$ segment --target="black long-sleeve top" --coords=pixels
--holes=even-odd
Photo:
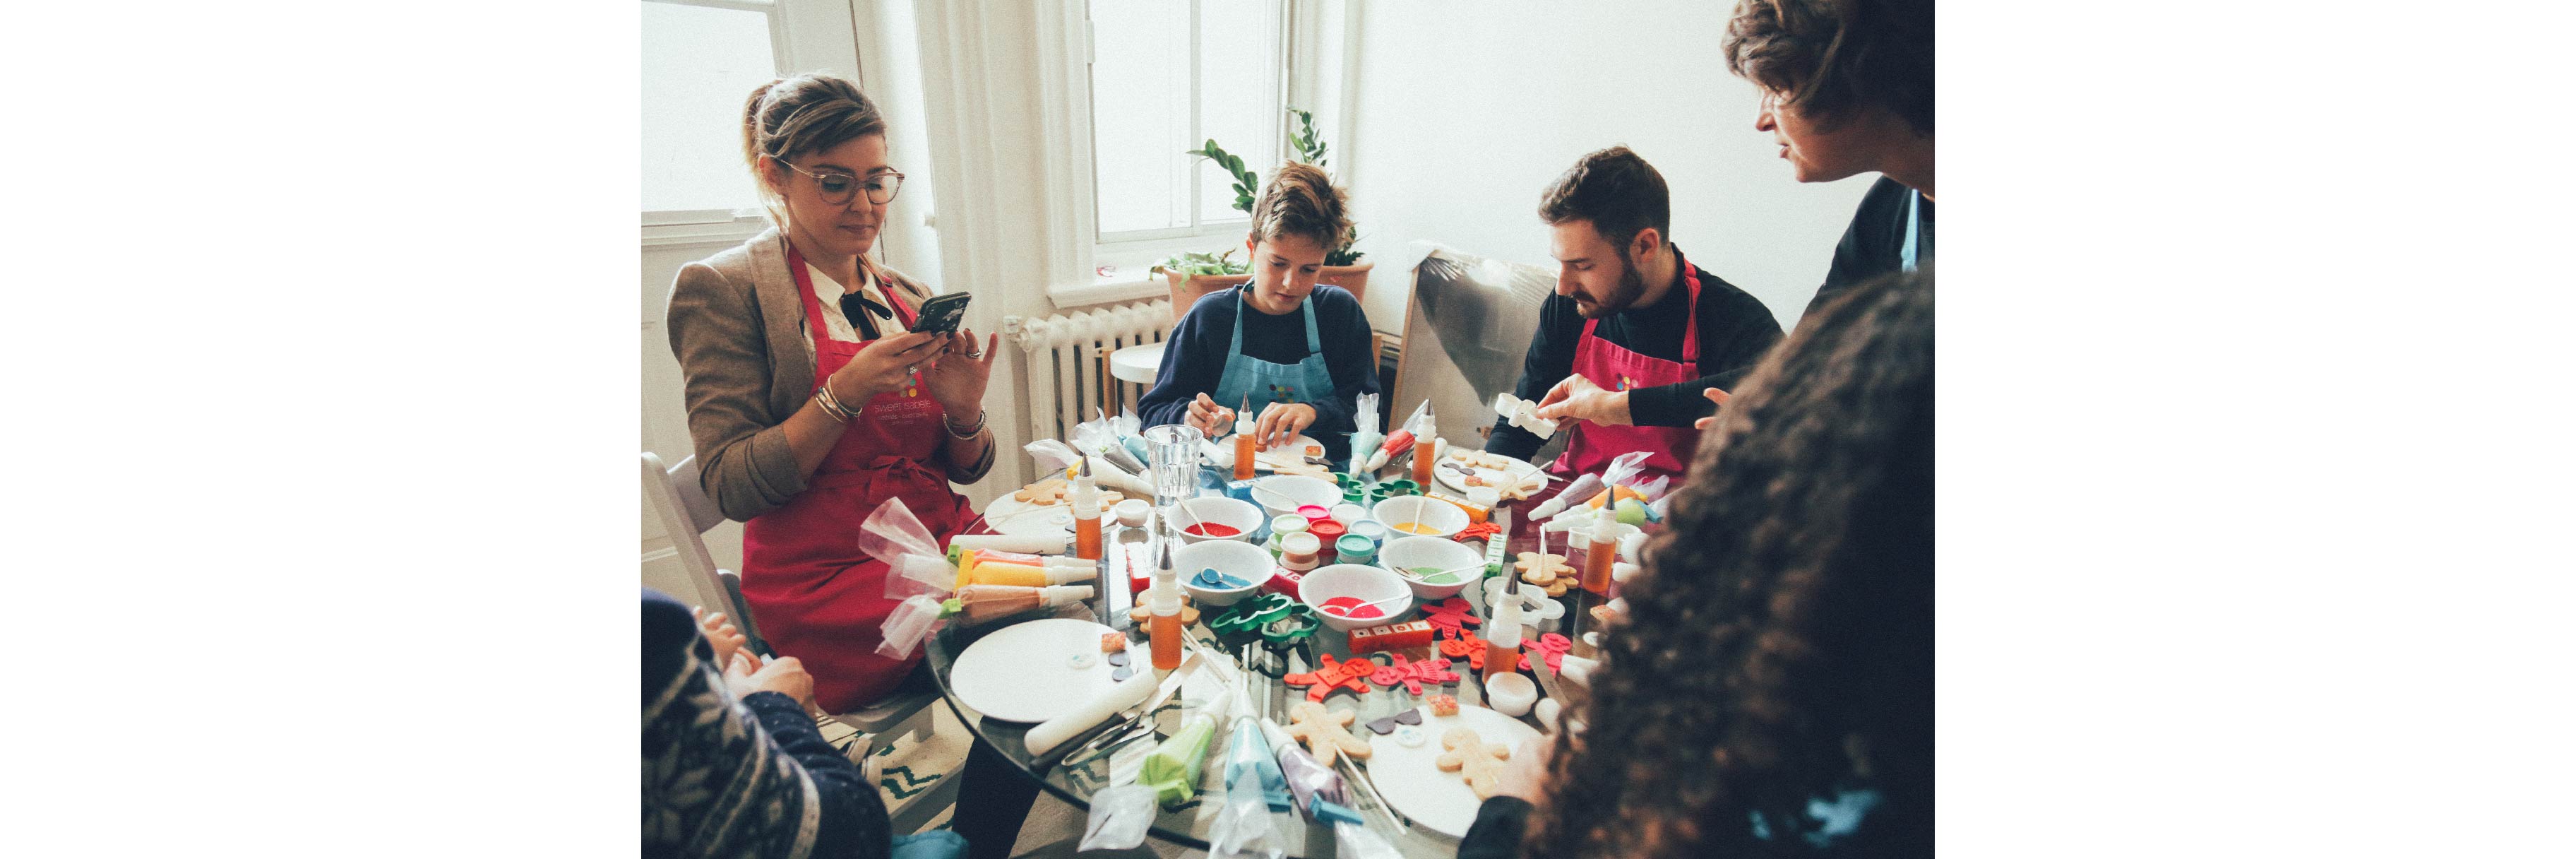
[[[1169,336],[1155,387],[1140,400],[1137,411],[1142,426],[1184,423],[1189,403],[1201,392],[1214,396],[1228,359],[1235,351],[1260,360],[1293,366],[1309,354],[1302,308],[1276,317],[1237,302],[1245,286],[1202,295]],[[1315,311],[1318,337],[1335,396],[1303,401],[1317,409],[1317,420],[1303,432],[1326,446],[1330,459],[1347,458],[1348,436],[1354,429],[1355,398],[1379,391],[1376,356],[1370,353],[1372,330],[1356,298],[1340,287],[1318,284],[1305,300]],[[1238,306],[1245,308],[1241,344],[1231,343]],[[1218,404],[1231,410],[1239,401]]]
[[[1689,262],[1675,246],[1678,263],[1697,273],[1701,286],[1696,313],[1685,314],[1690,298],[1679,279],[1654,305],[1630,308],[1601,319],[1595,333],[1607,342],[1659,359],[1681,361],[1686,324],[1698,326],[1700,379],[1630,390],[1628,404],[1633,424],[1641,426],[1688,426],[1715,411],[1702,392],[1711,387],[1728,391],[1784,335],[1775,317],[1759,299]],[[1552,294],[1542,304],[1540,318],[1514,395],[1531,401],[1541,399],[1554,385],[1571,375],[1575,351],[1585,323],[1573,298]],[[1528,431],[1497,422],[1485,450],[1526,460],[1540,448],[1542,440]]]
[[[801,705],[785,694],[763,690],[733,701],[713,661],[713,651],[681,603],[647,588],[642,595],[643,799],[643,856],[733,855],[883,858],[891,851],[890,821],[881,796],[858,767],[825,740]]]
[[[1909,203],[1914,190],[1882,175],[1867,192],[1837,246],[1826,279],[1801,316],[1801,325],[1817,311],[1855,286],[1877,276],[1901,270]],[[1934,256],[1934,202],[1927,198],[1919,204],[1918,265],[1931,263]]]

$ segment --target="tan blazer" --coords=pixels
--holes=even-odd
[[[685,375],[685,403],[703,488],[727,517],[744,521],[786,503],[807,486],[781,424],[810,398],[815,367],[802,300],[788,264],[786,242],[775,227],[734,248],[682,266],[674,280],[666,316],[671,347]],[[914,308],[933,293],[917,282],[886,267],[871,265],[881,282]],[[982,478],[995,456],[969,471],[947,462],[944,445],[938,454],[951,482],[971,483]]]

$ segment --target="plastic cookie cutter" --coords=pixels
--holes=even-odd
[[[1566,610],[1564,603],[1557,599],[1546,596],[1545,591],[1535,588],[1521,588],[1518,593],[1522,603],[1522,616],[1525,626],[1535,629],[1545,623],[1562,618]],[[1487,587],[1489,608],[1499,607],[1507,595],[1507,589],[1499,587]]]
[[[1536,402],[1520,399],[1508,392],[1497,393],[1494,403],[1494,409],[1502,422],[1532,433],[1544,441],[1551,438],[1555,429],[1555,422],[1539,419],[1536,414],[1538,407]]]
[[[1235,635],[1255,634],[1274,621],[1288,617],[1304,609],[1302,604],[1274,592],[1263,592],[1230,606],[1209,623],[1209,627],[1220,634]]]
[[[1312,611],[1299,603],[1290,614],[1265,624],[1261,629],[1260,635],[1263,641],[1273,649],[1286,649],[1296,647],[1312,637],[1321,624]]]

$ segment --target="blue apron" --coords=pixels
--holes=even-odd
[[[1308,355],[1294,365],[1264,361],[1245,354],[1242,348],[1242,321],[1244,314],[1252,312],[1242,301],[1241,288],[1238,289],[1236,315],[1225,368],[1213,396],[1218,405],[1230,408],[1239,407],[1249,396],[1250,414],[1257,417],[1269,403],[1313,403],[1334,398],[1335,390],[1322,351],[1311,297],[1302,303]]]

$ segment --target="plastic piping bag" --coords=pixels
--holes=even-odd
[[[899,603],[880,627],[883,640],[876,651],[882,656],[908,660],[921,641],[936,631],[946,610],[946,600],[955,582],[955,568],[950,565],[930,532],[898,497],[883,502],[862,522],[857,540],[860,551],[888,565],[884,596]]]
[[[1129,850],[1141,846],[1156,815],[1155,792],[1153,788],[1131,783],[1109,788],[1093,795],[1084,837],[1077,849],[1081,851],[1104,850]]]

